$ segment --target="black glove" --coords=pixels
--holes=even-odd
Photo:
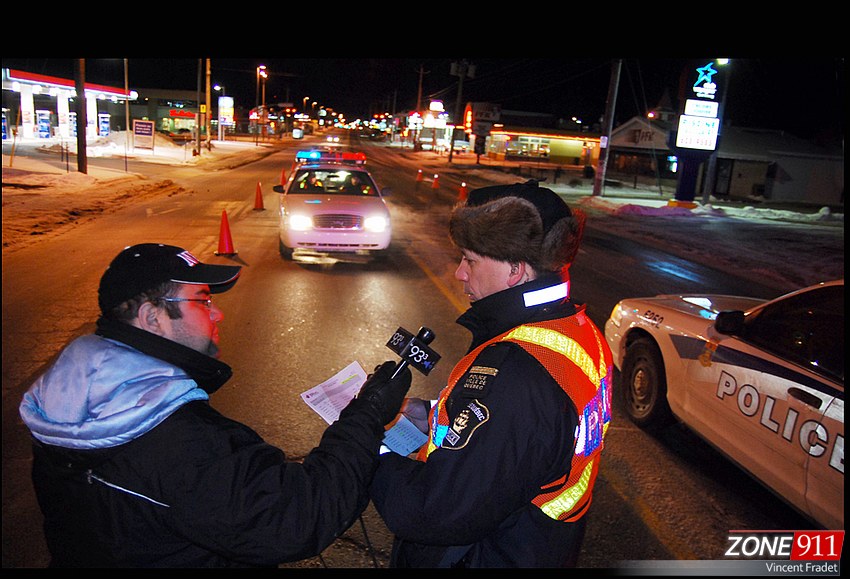
[[[405,397],[411,385],[412,377],[410,369],[406,366],[394,379],[390,379],[395,369],[396,362],[388,361],[376,368],[374,373],[368,376],[357,397],[368,402],[378,410],[384,425],[392,421],[399,412]]]

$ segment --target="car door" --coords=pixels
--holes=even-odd
[[[740,335],[730,336],[712,334],[717,338],[705,342],[705,353],[688,364],[688,379],[694,387],[694,395],[704,399],[698,431],[747,470],[800,510],[810,514],[836,512],[835,505],[843,503],[843,284],[790,295],[755,309],[747,315]],[[830,466],[830,462],[840,464],[840,469]]]
[[[787,365],[789,413],[782,434],[793,443],[793,453],[805,456],[805,483],[802,490],[805,500],[804,511],[826,526],[840,524],[843,529],[844,437],[844,288],[842,284],[822,286],[774,301],[746,318],[743,339],[774,356]],[[784,474],[777,471],[776,476],[780,477]]]
[[[836,395],[826,406],[818,430],[810,434],[811,446],[809,459],[807,465],[806,498],[808,509],[812,516],[828,529],[844,529],[844,402],[842,389],[840,398]]]
[[[692,427],[702,436],[743,468],[800,509],[805,508],[806,465],[808,457],[794,441],[801,421],[813,419],[812,408],[789,395],[789,390],[798,386],[799,381],[782,361],[736,337],[725,336],[717,342],[707,340],[703,355],[688,361],[687,371],[691,401]]]

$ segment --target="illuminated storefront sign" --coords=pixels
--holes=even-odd
[[[719,130],[720,118],[711,118],[683,115],[680,118],[676,145],[679,147],[712,151],[716,148],[717,138]]]
[[[234,101],[233,97],[223,96],[218,98],[219,121],[222,126],[235,126],[234,117]]]
[[[679,118],[678,130],[676,137],[676,146],[681,148],[714,151],[717,145],[717,138],[720,130],[719,105],[713,100],[717,94],[717,86],[713,79],[717,72],[713,67],[714,63],[710,62],[704,66],[696,69],[697,79],[692,88],[695,98],[687,99],[683,113]]]

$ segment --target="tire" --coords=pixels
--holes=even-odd
[[[665,371],[662,356],[656,344],[649,338],[640,338],[628,346],[624,360],[621,375],[622,394],[625,412],[633,423],[647,431],[658,431],[673,422],[673,417],[667,401],[667,388]]]
[[[292,259],[293,250],[284,245],[284,244],[279,238],[279,250],[281,257],[288,260]]]

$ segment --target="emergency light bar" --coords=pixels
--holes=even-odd
[[[296,152],[296,163],[325,162],[344,163],[362,165],[366,163],[366,155],[361,152],[343,152],[312,150],[304,150]]]

